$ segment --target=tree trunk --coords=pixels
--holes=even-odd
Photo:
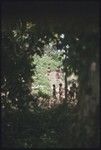
[[[66,104],[67,100],[67,70],[65,73],[65,95],[64,104]]]

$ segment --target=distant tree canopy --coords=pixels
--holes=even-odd
[[[98,60],[99,51],[99,37],[98,33],[94,32],[85,33],[77,31],[78,33],[76,35],[67,31],[64,32],[65,38],[61,38],[62,30],[62,26],[60,31],[59,32],[60,27],[55,31],[56,28],[47,25],[47,28],[41,26],[36,24],[34,24],[31,22],[26,22],[24,25],[21,21],[16,28],[12,29],[12,31],[4,31],[2,34],[2,69],[1,67],[2,71],[1,73],[2,77],[2,83],[1,87],[2,91],[2,104],[7,103],[7,99],[10,99],[13,106],[13,104],[17,104],[19,108],[23,108],[24,104],[25,104],[26,100],[30,94],[30,84],[32,81],[31,77],[34,73],[35,65],[32,64],[33,56],[34,54],[38,54],[40,56],[45,53],[44,52],[44,45],[49,44],[51,41],[55,47],[60,50],[65,49],[68,44],[70,46],[68,50],[68,61],[66,62],[68,65],[68,74],[72,73],[72,72],[76,73],[79,77],[79,79],[84,81],[88,79],[87,78],[89,74],[89,69],[92,62]]]

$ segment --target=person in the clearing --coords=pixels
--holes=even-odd
[[[70,87],[69,96],[70,94],[70,99],[73,100],[74,96],[74,94],[73,87]]]
[[[76,83],[73,83],[72,88],[73,86],[74,98],[75,100],[77,96],[77,90]]]
[[[61,102],[63,97],[61,96],[63,96],[63,92],[62,83],[60,83],[59,86],[59,99]]]
[[[54,83],[53,85],[53,98],[57,99],[56,98],[56,87]]]

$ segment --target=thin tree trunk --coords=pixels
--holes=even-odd
[[[65,73],[65,95],[64,104],[66,104],[67,100],[67,70]]]

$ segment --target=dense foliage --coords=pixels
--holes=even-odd
[[[6,33],[2,33],[2,68],[1,66],[2,74],[2,87],[1,85],[2,91],[2,102],[6,107],[6,103],[8,103],[8,99],[10,100],[10,104],[13,105],[17,104],[16,105],[16,106],[21,108],[22,109],[26,101],[27,102],[28,100],[28,96],[30,93],[30,87],[32,80],[31,76],[32,77],[35,66],[31,62],[33,61],[33,57],[32,57],[35,53],[41,56],[43,52],[42,50],[43,44],[41,41],[38,41],[38,32],[36,32],[36,30],[35,25],[29,22],[28,24],[28,22],[24,25],[20,24],[15,30],[4,32]]]
[[[54,54],[50,56],[47,55],[47,54],[44,54],[40,59],[40,56],[36,55],[34,55],[34,60],[33,64],[37,65],[36,66],[35,75],[33,75],[33,83],[34,87],[36,87],[38,91],[42,92],[44,94],[51,95],[52,93],[48,77],[47,73],[48,75],[48,67],[50,67],[51,72],[56,70],[58,66],[62,65],[60,64],[62,63],[58,60],[53,59],[53,55],[54,56],[56,55]]]
[[[98,88],[94,89],[95,85],[90,83],[94,82],[96,85],[99,81],[98,76],[99,71],[98,70],[99,66],[98,62],[99,54],[99,37],[98,33],[94,32],[90,33],[84,33],[78,32],[78,35],[68,33],[67,30],[64,34],[65,38],[61,33],[54,32],[31,23],[32,22],[28,22],[24,24],[21,23],[18,27],[11,31],[5,31],[2,35],[2,64],[1,73],[2,77],[1,84],[1,101],[2,105],[3,127],[2,131],[3,135],[3,146],[8,147],[13,147],[11,146],[20,147],[82,147],[94,147],[98,146],[99,142],[99,138],[98,134],[99,132],[98,126],[99,128],[98,113],[99,103],[100,102],[96,103],[98,98],[90,91],[97,93]],[[31,86],[33,82],[34,86],[43,84],[42,85],[48,88],[41,89],[43,88],[38,88],[44,93],[49,94],[49,88],[48,80],[45,76],[49,62],[50,62],[50,67],[54,70],[59,64],[62,65],[64,72],[68,71],[67,72],[69,76],[73,72],[78,75],[79,83],[79,99],[80,105],[75,108],[76,109],[69,110],[68,106],[60,106],[56,108],[49,111],[44,111],[36,107],[34,112],[30,112],[28,108],[28,103],[30,100],[36,103],[35,97],[31,95]],[[91,66],[92,62],[96,63],[96,71],[92,73],[91,70]],[[51,49],[43,47],[48,44],[53,45],[54,52],[53,55]],[[95,105],[96,107],[95,112],[91,113]],[[56,53],[57,48],[60,52],[60,54]],[[93,75],[94,79],[90,80],[91,75]],[[68,58],[64,60],[64,54]],[[83,111],[87,112],[87,116],[83,113]],[[94,98],[94,103],[92,108],[92,102]],[[24,110],[22,112],[18,110]],[[61,60],[62,64],[59,62]],[[91,111],[86,111],[88,109]],[[93,97],[89,96],[93,95]]]

